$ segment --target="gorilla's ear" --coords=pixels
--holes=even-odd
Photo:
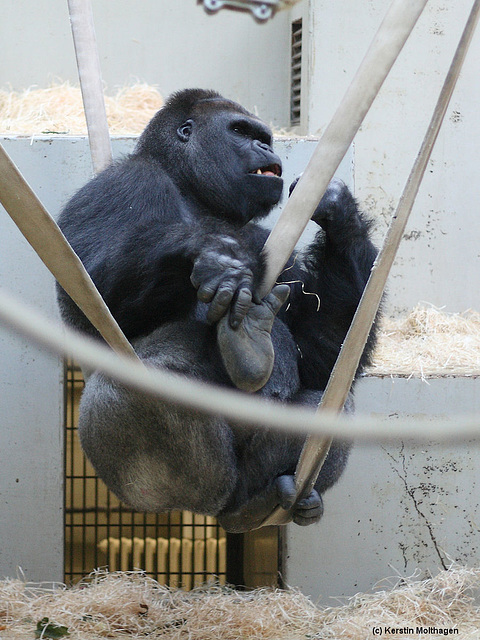
[[[180,126],[177,130],[177,134],[179,138],[182,142],[187,142],[192,132],[193,126],[193,120],[189,119]]]

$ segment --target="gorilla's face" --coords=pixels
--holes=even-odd
[[[244,224],[252,219],[266,216],[281,197],[283,186],[281,160],[272,150],[273,137],[268,126],[238,105],[228,101],[216,100],[199,103],[194,114],[177,129],[177,136],[183,148],[180,153],[184,156],[182,181],[212,213],[230,221]]]

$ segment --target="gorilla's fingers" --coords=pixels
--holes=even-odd
[[[299,176],[294,179],[289,188],[289,196],[290,196],[297,185],[297,184],[299,180],[303,174],[303,171]]]
[[[225,307],[219,313],[217,320],[224,314],[226,309],[230,303],[236,289],[236,285],[235,274],[228,273],[218,274],[205,279],[196,284],[197,280],[191,277],[192,284],[197,287],[197,297],[200,301],[205,303],[212,302],[213,307],[220,306]]]
[[[199,301],[206,303],[210,302],[214,296],[217,288],[210,283],[205,284],[198,288],[197,293],[197,297]]]
[[[226,313],[236,291],[236,282],[222,282],[211,302],[207,315],[207,322],[213,324],[219,321]]]
[[[296,504],[294,508],[293,521],[300,526],[305,526],[317,522],[323,516],[323,502],[321,497],[316,490],[312,490],[310,494]],[[296,494],[295,480],[293,475],[284,475],[278,477],[275,482],[279,502],[281,507],[287,511],[291,509],[295,502]]]
[[[322,502],[321,498],[317,491],[314,488],[307,497],[300,500],[296,506],[303,511],[317,510],[319,506]]]
[[[207,320],[210,324],[218,322],[227,312],[230,305],[231,307],[230,321],[233,327],[237,327],[246,315],[251,305],[252,294],[253,272],[238,259],[218,253],[218,255],[210,251],[204,253],[196,259],[190,277],[190,281],[197,290],[197,297],[201,302],[210,303]]]
[[[246,315],[252,304],[252,291],[246,286],[244,286],[238,290],[232,302],[229,321],[232,328],[236,330]]]
[[[345,216],[345,200],[353,200],[353,198],[344,182],[340,179],[334,177],[329,184],[311,219],[320,226],[324,227],[328,221],[334,221]]]

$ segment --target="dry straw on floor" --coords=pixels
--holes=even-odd
[[[0,133],[10,135],[37,135],[52,134],[85,135],[87,131],[80,89],[67,83],[53,85],[46,89],[30,88],[20,92],[0,91]],[[109,128],[112,135],[139,134],[163,103],[162,97],[156,88],[146,84],[137,84],[133,86],[122,88],[113,97],[105,96],[105,101]]]
[[[425,378],[453,375],[468,376],[480,375],[480,313],[470,310],[463,313],[447,313],[428,305],[418,305],[408,316],[398,319],[384,318],[381,323],[379,339],[372,366],[367,371],[367,375],[394,375]]]
[[[39,621],[49,618],[47,629],[53,634],[56,626],[65,627],[70,640],[132,639],[199,640],[356,640],[371,639],[374,627],[414,628],[414,634],[402,634],[402,637],[421,638],[445,637],[432,633],[432,629],[459,629],[454,638],[478,640],[480,625],[480,607],[476,605],[472,594],[480,587],[480,569],[454,568],[426,581],[401,580],[393,587],[368,595],[357,595],[344,606],[320,609],[296,590],[286,591],[265,589],[243,592],[214,586],[187,592],[165,588],[139,572],[115,573],[96,572],[86,581],[74,587],[51,590],[31,587],[18,580],[0,581],[0,639],[5,640],[31,640]],[[417,633],[417,627],[428,628],[425,634]]]

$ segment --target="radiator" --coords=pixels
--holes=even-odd
[[[160,584],[168,584],[173,587],[181,587],[188,589],[213,579],[219,579],[221,583],[225,583],[226,563],[226,538],[191,539],[165,538],[117,538],[112,537],[102,540],[98,545],[99,549],[106,554],[108,566],[110,571],[137,569],[145,570],[147,574],[154,575]]]

